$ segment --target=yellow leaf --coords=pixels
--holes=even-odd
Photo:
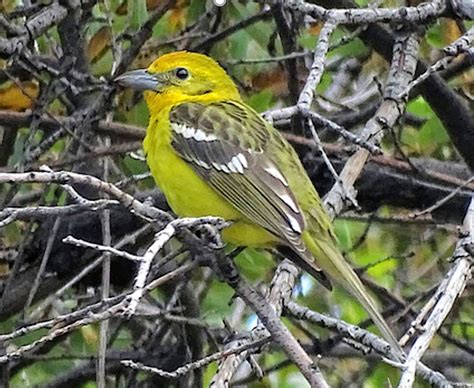
[[[146,0],[146,6],[148,11],[154,10],[155,9],[159,7],[163,2],[163,0]],[[126,15],[128,10],[127,1],[128,0],[124,0],[117,8],[114,12],[118,15]],[[177,7],[180,2],[184,2],[182,0],[178,0],[176,5],[174,6]],[[189,3],[189,0],[184,0],[186,3]]]
[[[147,10],[153,10],[157,8],[163,1],[161,0],[147,0],[146,2],[147,6]]]
[[[322,27],[323,23],[312,23],[308,29],[308,31],[311,35],[315,36],[319,35],[320,32]]]
[[[127,1],[123,1],[117,8],[115,12],[117,13],[115,14],[122,16],[127,14],[128,4],[127,6]]]
[[[94,327],[93,325],[88,325],[81,327],[80,331],[85,342],[89,345],[93,345],[98,343],[99,336],[98,335],[97,331]]]
[[[10,271],[8,263],[4,262],[0,262],[0,278],[6,278],[10,273]]]
[[[17,111],[23,111],[30,108],[34,105],[34,102],[39,93],[39,86],[35,83],[31,81],[27,81],[19,83],[20,87],[11,81],[0,87],[0,109],[3,109]]]
[[[461,36],[462,35],[460,30],[455,20],[449,19],[441,19],[441,28],[443,41],[445,45],[447,45],[451,43]]]
[[[441,25],[442,37],[444,45],[446,46],[453,42],[460,37],[461,37],[462,33],[456,21],[449,19],[441,19]],[[474,72],[471,68],[470,70],[463,72],[453,83],[461,88],[466,96],[472,101],[474,97]],[[463,60],[460,56],[459,58],[454,59],[458,61]]]
[[[455,82],[455,84],[460,83],[460,86],[464,93],[466,97],[470,99],[472,103],[473,100],[474,102],[474,70],[472,69],[470,70],[466,71],[458,78],[460,79]]]
[[[0,0],[0,10],[2,13],[10,12],[15,8],[15,4],[16,5],[14,0]]]
[[[108,26],[104,26],[98,30],[94,35],[89,42],[87,49],[87,55],[90,61],[94,62],[100,59],[110,45],[111,39],[111,31]]]
[[[251,85],[253,89],[257,91],[266,90],[270,90],[273,95],[278,97],[282,96],[286,96],[288,93],[288,83],[287,75],[283,68],[279,66],[275,66],[259,73],[252,77],[251,81]]]
[[[189,0],[177,0],[174,6],[170,9],[169,14],[169,26],[171,31],[178,31],[184,28],[186,24],[187,8],[189,4]],[[150,1],[158,1],[156,0],[147,0]]]

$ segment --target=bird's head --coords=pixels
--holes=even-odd
[[[202,54],[184,51],[179,51],[163,55],[156,60],[146,69],[134,70],[123,74],[116,78],[116,82],[124,86],[133,88],[137,90],[145,91],[145,98],[150,111],[158,111],[165,107],[181,102],[208,102],[226,99],[240,100],[240,95],[234,83],[221,66],[211,58]]]

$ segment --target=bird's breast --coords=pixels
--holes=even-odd
[[[218,194],[191,168],[189,164],[178,156],[171,145],[169,122],[165,124],[161,121],[150,120],[150,124],[144,142],[144,148],[151,173],[156,183],[161,189],[174,213],[182,217],[192,217],[215,216],[233,221],[232,225],[223,231],[223,237],[226,242],[239,246],[266,247],[276,244],[278,239],[260,226],[250,222],[236,209]]]

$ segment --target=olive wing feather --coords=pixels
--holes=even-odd
[[[277,166],[264,151],[269,139],[265,121],[258,114],[244,106],[235,102],[228,102],[208,105],[196,103],[187,103],[179,105],[171,111],[170,118],[172,133],[172,145],[176,152],[217,192],[242,213],[245,217],[263,227],[295,248],[305,250],[300,238],[305,226],[305,220],[285,177]]]

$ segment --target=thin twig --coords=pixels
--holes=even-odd
[[[39,313],[45,311],[51,304],[55,300],[60,297],[69,289],[76,284],[88,274],[100,265],[103,261],[104,255],[101,255],[95,260],[86,266],[53,294],[49,296],[45,299],[38,305],[36,309],[31,315],[31,319],[37,319]],[[119,249],[126,245],[134,242],[139,236],[148,231],[152,228],[151,224],[147,224],[139,229],[125,236],[119,241],[115,244],[113,248]]]
[[[306,52],[295,52],[285,55],[277,56],[268,58],[254,59],[246,59],[226,60],[220,61],[226,65],[230,65],[234,66],[239,65],[258,64],[265,63],[280,62],[288,60],[293,59],[308,57],[312,56],[314,54],[311,50]]]
[[[104,200],[93,200],[91,201],[87,200],[79,204],[60,206],[43,206],[21,207],[8,207],[1,211],[0,212],[0,229],[8,224],[17,220],[40,219],[55,216],[68,216],[87,211],[92,211],[101,210],[105,208],[109,208],[116,207],[119,203],[119,201],[102,199]]]
[[[352,193],[347,190],[346,189],[340,177],[334,168],[332,164],[322,146],[321,141],[319,137],[311,120],[309,120],[308,123],[309,128],[318,149],[321,154],[324,161],[326,165],[334,179],[336,183],[335,184],[339,185],[345,197],[345,199],[349,200],[352,205],[355,209],[359,209],[359,206],[355,198]]]
[[[154,243],[150,245],[141,258],[138,272],[135,278],[133,286],[134,290],[130,297],[129,305],[124,313],[128,316],[132,316],[136,310],[139,302],[145,291],[145,285],[147,277],[149,274],[152,262],[157,254],[170,239],[173,238],[179,229],[189,227],[208,224],[221,227],[224,225],[223,220],[215,217],[205,217],[201,218],[181,218],[168,223],[164,229],[156,234]]]
[[[108,339],[107,332],[108,334],[109,320],[105,320],[100,323],[97,370],[96,377],[97,384],[99,388],[106,388],[106,358]],[[105,252],[102,264],[101,295],[101,300],[106,300],[110,297],[111,256],[109,252]],[[102,242],[104,246],[110,246],[112,242],[111,229],[110,210],[106,209],[100,215],[102,234]],[[109,162],[108,158],[104,158],[104,170],[103,177],[104,181],[108,181],[109,171]],[[114,56],[119,54],[115,45],[115,37],[112,35],[112,44]],[[104,142],[106,146],[110,146],[110,138],[107,136]],[[105,1],[104,5],[108,11],[107,1]],[[110,121],[111,117],[109,114],[106,121]],[[114,59],[114,65],[117,63]]]
[[[449,194],[437,201],[436,203],[429,207],[423,210],[415,212],[409,215],[409,217],[416,218],[420,217],[433,212],[435,210],[442,206],[453,198],[464,188],[474,181],[474,176],[467,180],[461,185],[459,185],[456,189],[452,190]]]
[[[95,304],[74,312],[59,317],[55,319],[23,327],[9,334],[0,335],[0,342],[7,341],[43,328],[56,328],[47,334],[28,344],[20,346],[14,350],[0,356],[0,364],[8,362],[14,359],[18,359],[41,346],[55,339],[83,326],[99,322],[114,317],[122,316],[128,304],[130,294],[123,294]],[[198,262],[193,262],[181,266],[174,270],[158,278],[146,285],[145,290],[149,292],[162,285],[194,269],[198,266]],[[110,306],[103,310],[96,313],[95,310],[105,306]]]
[[[99,244],[92,243],[79,239],[77,239],[72,236],[68,236],[63,239],[63,243],[70,244],[86,248],[94,249],[95,250],[112,254],[116,256],[122,257],[128,260],[139,262],[142,262],[142,257],[131,254],[125,251],[122,251],[110,246],[106,246]]]
[[[192,370],[201,368],[213,362],[224,358],[230,355],[239,353],[251,349],[258,349],[269,341],[269,338],[265,338],[243,344],[239,346],[232,347],[187,364],[180,367],[171,372],[153,367],[149,367],[142,364],[127,360],[121,361],[122,364],[128,367],[152,373],[170,379],[176,379],[187,374]]]
[[[58,230],[61,224],[61,217],[57,217],[54,222],[51,232],[48,238],[46,246],[37,275],[36,276],[28,297],[27,301],[24,308],[25,314],[26,316],[26,310],[29,308],[33,301],[38,289],[48,262]]]

